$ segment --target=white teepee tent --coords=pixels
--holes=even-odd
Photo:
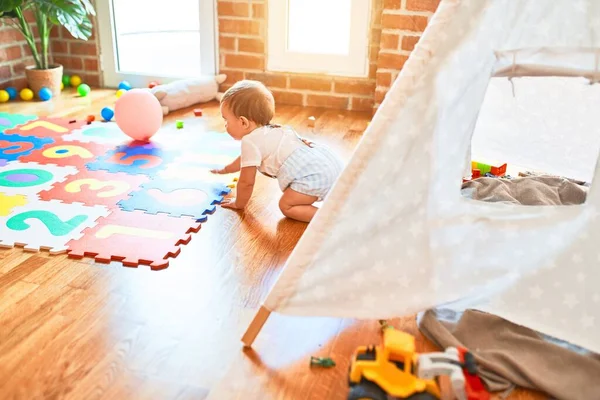
[[[470,306],[600,353],[600,211],[600,183],[594,181],[585,204],[576,206],[520,206],[474,201],[460,195],[460,180],[467,165],[469,146],[488,83],[493,76],[582,76],[595,81],[600,75],[600,0],[443,0],[422,37],[384,101],[330,195],[302,237],[243,339],[250,346],[271,311],[285,314],[378,319],[407,315],[463,298]],[[586,104],[582,98],[582,106],[598,111],[600,104]]]

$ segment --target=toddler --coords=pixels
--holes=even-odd
[[[261,82],[250,80],[243,80],[238,82],[225,92],[221,100],[221,112],[228,134],[236,140],[241,140],[241,155],[227,166],[211,172],[224,174],[241,171],[237,187],[237,194],[235,198],[227,199],[222,203],[223,208],[244,209],[250,199],[255,181],[256,170],[269,177],[277,179],[283,194],[279,202],[279,207],[285,216],[299,221],[310,222],[318,209],[312,204],[324,199],[344,167],[342,162],[325,147],[300,138],[292,128],[271,124],[274,113],[274,99],[270,91]]]

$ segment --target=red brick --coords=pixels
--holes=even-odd
[[[369,50],[369,62],[375,62],[377,61],[380,49],[379,45],[371,44]]]
[[[25,76],[17,77],[13,76],[7,81],[6,81],[1,85],[4,87],[12,86],[16,88],[18,90],[20,90],[28,86],[27,80]],[[1,67],[0,68],[0,76],[1,76]],[[0,81],[2,81],[1,77],[0,78]]]
[[[374,93],[375,87],[375,83],[370,81],[335,81],[335,93],[354,94],[359,94],[370,95]]]
[[[347,110],[349,102],[349,97],[335,96],[327,95],[307,94],[307,101],[306,105],[309,106],[322,107],[327,108],[342,109]]]
[[[265,5],[263,4],[252,4],[252,17],[255,18],[265,18]]]
[[[56,28],[58,27],[53,27],[50,32],[50,37],[51,39],[60,38],[60,30]]]
[[[384,0],[383,4],[383,8],[386,9],[400,9],[401,7],[401,0]]]
[[[11,43],[15,42],[22,41],[24,40],[23,36],[15,29],[8,27],[10,28],[0,29],[0,43]]]
[[[92,87],[99,87],[100,85],[100,76],[96,74],[85,74],[80,77],[82,77],[82,81]]]
[[[300,89],[320,91],[331,91],[332,81],[331,79],[315,78],[310,77],[294,76],[290,76],[290,88],[295,89]]]
[[[250,72],[246,74],[246,79],[257,80],[269,87],[286,88],[287,84],[287,79],[286,75],[273,73],[252,73]]]
[[[387,92],[387,90],[378,90],[375,92],[374,101],[376,105],[381,103],[384,99]]]
[[[225,83],[232,84],[240,80],[241,80],[245,79],[245,75],[243,71],[239,71],[224,69],[220,69],[219,73],[222,74],[226,74],[227,76]]]
[[[220,35],[219,38],[219,46],[221,50],[236,50],[236,39],[235,37],[225,36]]]
[[[83,70],[83,64],[82,59],[78,57],[59,56],[54,57],[54,62],[62,65],[66,73],[69,73],[69,71],[77,70],[79,71]]]
[[[420,36],[409,36],[405,35],[402,39],[401,48],[404,50],[412,51],[416,45],[420,38]]]
[[[372,97],[367,98],[357,97],[353,97],[352,100],[351,105],[351,109],[357,111],[370,111],[372,110],[374,105],[374,101]]]
[[[368,77],[371,79],[375,79],[376,77],[376,73],[378,68],[376,62],[371,62],[369,66],[369,73]]]
[[[249,17],[249,4],[244,2],[236,2],[218,1],[217,7],[219,16],[228,16],[245,17]]]
[[[257,56],[253,55],[231,54],[225,54],[225,66],[229,68],[238,68],[251,69],[264,70],[264,55]]]
[[[99,71],[99,64],[97,59],[85,59],[83,60],[84,64],[84,68],[86,71],[97,72]]]
[[[21,46],[19,45],[15,45],[13,46],[8,47],[1,49],[0,50],[0,62],[11,61],[13,61],[21,58],[22,56]]]
[[[254,20],[228,19],[230,18],[219,18],[219,31],[222,33],[235,33],[249,35],[259,35],[261,26],[260,21]]]
[[[50,46],[51,52],[54,54],[67,54],[69,53],[68,49],[68,45],[67,42],[60,40],[52,40]]]
[[[382,33],[381,37],[380,47],[383,49],[398,49],[399,45],[399,36],[398,34],[390,33]]]
[[[390,69],[395,69],[400,70],[403,66],[406,61],[407,61],[408,57],[400,54],[390,53],[383,53],[383,52],[379,54],[378,64],[379,68]]]
[[[97,48],[96,43],[87,42],[79,41],[69,43],[70,55],[84,55],[97,56]]]
[[[390,72],[384,71],[377,71],[376,76],[376,82],[377,86],[390,87],[392,83],[392,75]]]
[[[413,11],[426,11],[435,12],[441,0],[406,0],[406,9]]]
[[[272,91],[276,104],[302,105],[304,105],[303,100],[304,94],[296,92],[274,90]]]
[[[264,40],[261,38],[238,38],[238,51],[243,52],[260,53],[264,53]]]
[[[1,67],[0,68],[0,80],[6,80],[12,77],[11,68],[8,66],[3,66]]]
[[[19,62],[12,64],[12,74],[16,76],[19,76],[25,74],[25,67],[29,65],[22,61],[19,61]]]
[[[382,25],[383,29],[400,29],[413,31],[418,32],[423,32],[427,26],[428,20],[425,16],[412,15],[384,14],[382,14]]]

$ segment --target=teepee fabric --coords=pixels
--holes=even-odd
[[[400,316],[455,302],[485,311],[600,353],[600,211],[600,184],[593,184],[585,204],[577,206],[520,206],[474,201],[460,195],[461,178],[469,158],[469,144],[491,76],[544,75],[545,71],[561,71],[561,75],[595,77],[600,63],[600,1],[555,0],[541,4],[539,0],[443,0],[418,44],[382,104],[348,164],[320,211],[307,229],[263,305],[270,310],[286,314],[374,319]],[[582,107],[599,108],[582,100]]]

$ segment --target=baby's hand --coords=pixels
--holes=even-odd
[[[221,204],[222,207],[227,208],[233,209],[236,210],[240,210],[244,208],[242,207],[238,207],[236,204],[236,199],[234,198],[227,198],[229,199],[224,199],[222,203]]]
[[[214,174],[226,174],[227,172],[225,170],[225,166],[224,168],[218,169],[211,169],[210,172]]]

